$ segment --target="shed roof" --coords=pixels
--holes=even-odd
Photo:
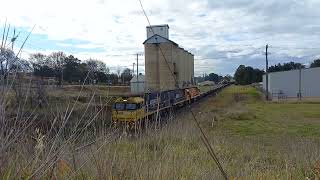
[[[211,81],[204,81],[199,83],[197,84],[201,86],[206,85],[215,85],[215,82]]]
[[[143,82],[145,81],[145,76],[143,75],[139,75],[138,78],[138,82]],[[135,76],[129,81],[132,83],[133,83],[137,82],[137,76]]]
[[[160,27],[164,27],[165,25],[168,29],[169,27],[169,25],[167,24],[163,24],[161,25],[155,25],[147,26],[147,28]]]
[[[177,46],[179,48],[193,56],[194,56],[194,55],[183,48],[181,47],[179,47],[179,45],[173,41],[166,38],[157,34],[156,34],[152,36],[143,42],[143,44],[156,44],[170,42]]]
[[[164,37],[157,34],[156,34],[152,36],[143,42],[143,44],[154,44],[163,43],[170,42],[177,46],[179,45],[173,41],[170,40]]]

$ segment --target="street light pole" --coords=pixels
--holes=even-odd
[[[132,75],[134,75],[134,74],[135,70],[134,72],[135,67],[135,63],[133,63]]]
[[[137,59],[137,64],[136,68],[137,68],[136,72],[137,74],[136,79],[137,77],[137,83],[136,81],[137,85],[137,92],[139,92],[139,79],[138,74],[139,76],[138,69],[138,60],[139,62],[138,58],[139,54],[138,53],[136,54],[137,58],[136,61]]]

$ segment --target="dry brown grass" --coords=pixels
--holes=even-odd
[[[4,149],[2,145],[0,172],[2,179],[38,178],[51,179],[222,179],[219,170],[211,159],[200,138],[200,132],[195,125],[189,110],[185,109],[160,127],[154,128],[154,123],[149,126],[153,126],[141,134],[128,134],[116,129],[92,130],[83,127],[75,128],[74,125],[67,128],[63,126],[66,119],[62,117],[61,132],[73,130],[67,137],[58,131],[50,134],[30,129],[14,139],[14,143]],[[317,112],[305,111],[294,103],[287,111],[286,105],[279,107],[284,109],[282,113],[273,113],[278,104],[262,102],[259,95],[254,89],[246,87],[231,87],[224,91],[217,97],[212,97],[193,107],[193,111],[196,115],[221,163],[231,179],[304,179],[308,178],[313,179],[319,178],[320,141],[316,134],[312,136],[307,135],[299,131],[289,132],[284,128],[280,128],[281,131],[270,131],[266,126],[279,129],[279,120],[294,107],[302,117],[312,117],[315,124],[320,117]],[[90,116],[81,120],[90,127],[95,118],[95,113]],[[260,108],[264,109],[273,116],[266,116],[256,109]],[[262,117],[270,118],[267,124],[261,123]],[[67,117],[73,104],[70,104],[69,110],[61,114]],[[256,131],[249,127],[261,127]],[[3,133],[1,139],[9,137]],[[309,106],[317,106],[316,103]],[[287,117],[292,118],[288,113]],[[94,142],[87,146],[89,142]]]
[[[93,92],[94,92],[98,95],[105,96],[110,95],[108,96],[121,95],[125,95],[130,94],[130,87],[128,86],[112,86],[94,85],[88,85],[84,86],[78,85],[66,85],[59,91],[53,91],[56,93],[66,93],[71,95],[75,93],[75,92],[79,92],[82,88],[82,92],[85,94],[89,94]]]

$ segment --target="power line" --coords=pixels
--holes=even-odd
[[[175,76],[173,71],[172,71],[168,62],[165,56],[163,51],[162,50],[161,46],[160,45],[158,46],[163,57],[165,61],[172,76],[175,82],[175,86],[178,87],[178,82]],[[151,28],[151,24],[150,21],[145,11],[142,3],[141,0],[139,0],[140,4],[140,5],[145,16],[147,20],[151,30],[152,30],[153,35],[155,35],[155,33],[152,27]],[[158,44],[158,40],[156,38],[156,40]]]
[[[298,49],[303,50],[320,50],[320,47],[288,47],[274,46],[270,46],[269,48],[283,49],[284,50],[296,49],[300,50]]]
[[[221,172],[222,176],[227,180],[228,180],[227,174],[226,173],[223,169],[218,159],[213,150],[213,149],[207,139],[206,136],[202,130],[191,108],[190,111],[193,116],[194,121],[196,122],[198,127],[200,130],[202,134],[204,139],[204,143],[207,148],[209,153],[218,167]],[[166,63],[168,66],[170,72],[175,81],[175,84],[178,85],[177,82],[176,78],[169,65],[163,52],[161,48],[161,46],[159,46],[159,48],[163,57],[164,58]],[[153,28],[152,29],[151,24],[147,15],[143,7],[141,0],[139,0],[141,7],[145,16],[146,17],[150,27],[154,35],[155,35]],[[156,40],[157,42],[157,39]]]

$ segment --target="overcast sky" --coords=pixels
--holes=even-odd
[[[270,43],[270,64],[292,61],[304,63],[308,63],[320,56],[320,0],[156,0],[141,0],[152,24],[170,24],[170,38],[182,47],[195,54],[195,69],[196,75],[213,72],[223,74],[232,74],[240,64],[248,65],[259,68],[264,68],[264,57],[265,45]],[[36,26],[25,47],[22,55],[27,58],[30,53],[38,52],[49,53],[55,51],[63,51],[68,54],[72,54],[81,59],[93,58],[103,60],[113,70],[120,68],[131,67],[135,60],[134,53],[144,53],[143,42],[146,38],[146,32],[145,28],[148,24],[142,11],[138,0],[1,0],[0,14],[1,32],[6,18],[9,23],[21,32],[17,45],[18,47],[34,25]],[[143,70],[144,59],[141,55],[141,70]]]

